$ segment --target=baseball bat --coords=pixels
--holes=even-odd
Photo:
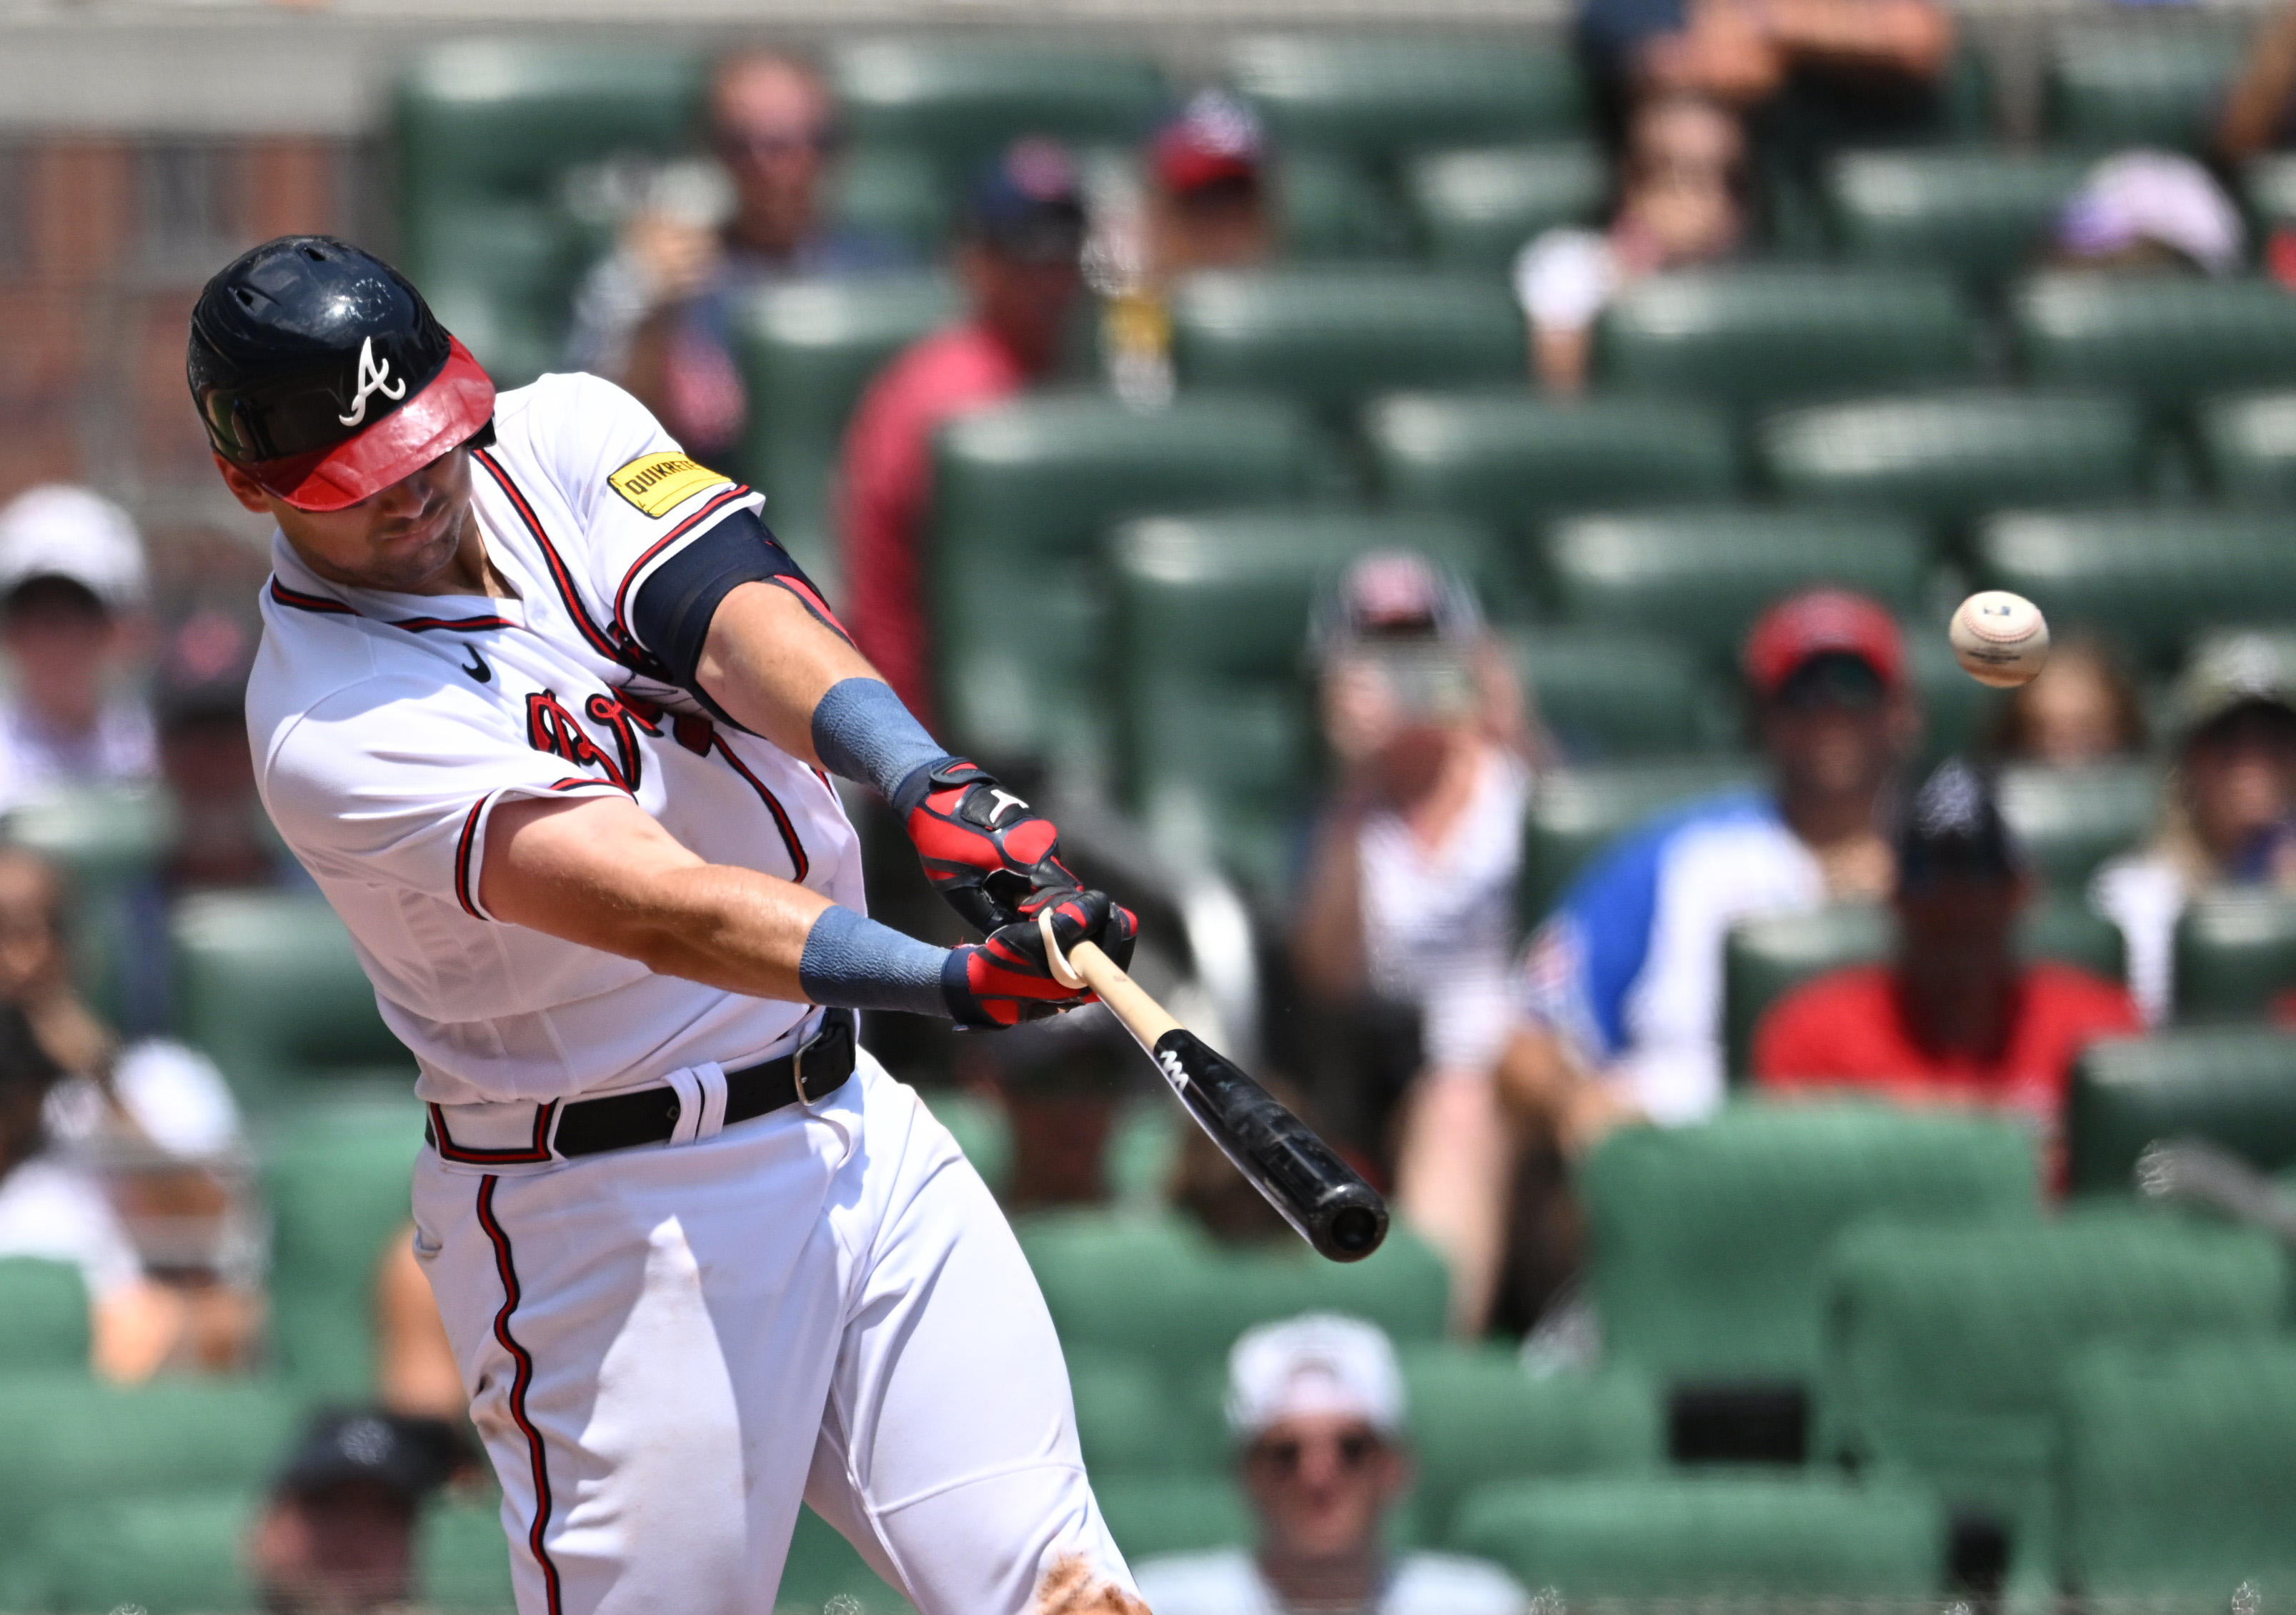
[[[1316,1251],[1335,1262],[1353,1262],[1369,1256],[1383,1242],[1390,1218],[1382,1197],[1308,1127],[1243,1071],[1185,1029],[1094,942],[1080,941],[1062,958],[1047,910],[1039,920],[1054,975],[1064,985],[1091,988],[1151,1058],[1191,1116],[1242,1174]]]

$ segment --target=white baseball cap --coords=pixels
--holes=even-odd
[[[1370,1323],[1334,1314],[1313,1313],[1251,1328],[1240,1338],[1230,1353],[1226,1416],[1233,1435],[1248,1443],[1282,1420],[1302,1415],[1335,1414],[1359,1417],[1384,1437],[1393,1437],[1402,1427],[1406,1398],[1393,1348],[1384,1332]]]
[[[133,521],[123,508],[82,487],[47,483],[29,488],[0,510],[0,597],[34,577],[58,576],[83,585],[115,611],[140,604],[145,597],[147,580],[142,544]]]
[[[2106,159],[2088,173],[2080,190],[2065,206],[2059,217],[2056,235],[2061,247],[2082,258],[2105,256],[2147,240],[2172,250],[2210,275],[2228,275],[2239,270],[2246,236],[2238,211],[2205,168],[2187,155],[2139,148]]]

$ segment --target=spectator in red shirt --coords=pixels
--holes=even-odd
[[[932,723],[930,631],[925,606],[922,552],[931,490],[932,436],[950,418],[1000,401],[1047,377],[1059,360],[1064,327],[1082,288],[1078,260],[1086,225],[1074,164],[1064,147],[1030,137],[1015,143],[977,179],[971,192],[956,261],[971,307],[964,321],[920,341],[902,354],[873,381],[857,411],[845,447],[838,494],[848,624],[859,647],[921,720]]]
[[[1758,1029],[1752,1061],[1758,1081],[1771,1090],[1866,1089],[1912,1103],[1956,1102],[2012,1108],[2054,1129],[2076,1056],[2094,1039],[2142,1030],[2137,1007],[2123,988],[2067,965],[2044,962],[2021,965],[2012,955],[2012,930],[2034,886],[1988,785],[1975,771],[1956,760],[1940,767],[1917,794],[1900,830],[1895,905],[1901,939],[1894,963],[1837,970],[1803,986],[1775,1004]]]

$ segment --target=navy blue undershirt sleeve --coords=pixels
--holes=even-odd
[[[685,690],[718,719],[740,727],[698,684],[697,672],[711,619],[726,594],[742,583],[789,577],[803,586],[807,594],[818,595],[809,580],[751,509],[735,510],[684,545],[649,576],[632,603],[630,622],[639,641]]]
[[[800,981],[808,999],[819,1004],[866,1010],[896,1010],[947,1019],[954,1013],[943,979],[953,951],[914,939],[843,907],[830,907],[822,913],[808,932],[800,963]]]

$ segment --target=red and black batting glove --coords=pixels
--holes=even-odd
[[[928,880],[962,917],[984,935],[1034,915],[1054,892],[1076,889],[1081,882],[1058,858],[1058,830],[985,771],[963,758],[949,758],[904,783],[895,806],[919,855]]]
[[[951,950],[942,975],[943,992],[959,1029],[994,1029],[1042,1018],[1088,1003],[1093,996],[1088,990],[1065,987],[1053,977],[1039,921],[1032,918],[997,928],[982,943],[962,945]],[[1055,939],[1063,956],[1079,941],[1093,940],[1119,966],[1129,965],[1136,933],[1136,918],[1102,892],[1069,889],[1046,894]]]

